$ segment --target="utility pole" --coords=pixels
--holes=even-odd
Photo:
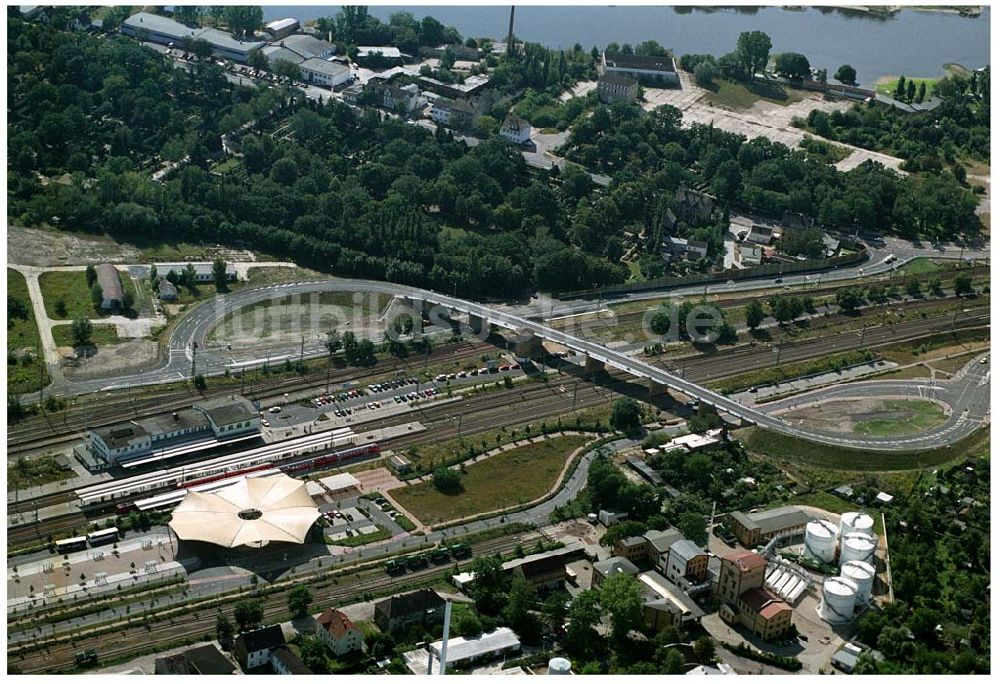
[[[198,346],[198,344],[195,340],[192,344],[192,358],[191,377],[193,382],[196,376],[196,357]]]
[[[859,348],[863,348],[864,346],[864,340],[867,328],[867,326],[864,326],[862,330],[861,336],[860,339]],[[954,320],[953,323],[954,325]]]
[[[300,362],[304,361],[304,336],[303,334],[300,338]]]
[[[779,339],[777,347],[777,357],[775,367],[780,366],[781,348],[782,350],[783,337]]]

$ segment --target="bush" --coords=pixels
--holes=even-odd
[[[461,477],[460,472],[443,466],[437,468],[433,474],[433,482],[436,489],[441,493],[451,495],[457,494],[462,490]]]

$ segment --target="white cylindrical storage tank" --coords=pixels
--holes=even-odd
[[[805,555],[812,558],[825,563],[830,563],[834,562],[838,533],[838,529],[833,523],[823,520],[814,520],[807,524],[805,530]]]
[[[842,566],[847,562],[857,560],[871,563],[874,556],[876,545],[874,538],[867,534],[859,533],[850,533],[841,539],[840,550],[840,565]]]
[[[872,535],[874,534],[874,520],[869,514],[862,512],[849,512],[842,514],[841,519],[840,532],[842,538],[848,534],[857,532]]]
[[[850,560],[841,567],[841,576],[855,582],[858,587],[858,593],[856,599],[856,604],[863,605],[867,603],[871,595],[873,582],[876,571],[874,566],[868,562],[857,560]]]
[[[822,590],[822,602],[820,608],[820,614],[823,620],[832,623],[846,622],[852,620],[858,591],[858,585],[850,579],[843,577],[833,577],[825,579]]]
[[[571,663],[568,659],[560,657],[556,657],[549,660],[547,673],[550,675],[564,675],[571,674]]]

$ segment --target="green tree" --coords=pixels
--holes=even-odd
[[[907,102],[911,102],[914,100],[916,93],[916,86],[915,81],[911,80],[907,83],[906,98]]]
[[[313,594],[306,585],[300,584],[292,588],[289,592],[287,597],[288,607],[294,617],[304,617],[308,612],[309,607],[313,599]]]
[[[635,400],[623,397],[616,400],[612,407],[612,412],[609,421],[610,425],[615,429],[627,432],[637,429],[641,425],[642,408]]]
[[[155,264],[151,266],[149,273],[149,281],[150,287],[155,289],[159,281],[159,275]]]
[[[325,643],[316,636],[312,634],[308,634],[302,637],[299,647],[303,663],[315,674],[323,674],[328,672],[328,649]]]
[[[91,337],[93,330],[93,326],[90,320],[86,318],[79,318],[74,320],[71,326],[71,330],[73,341],[75,347],[84,347],[91,345]]]
[[[916,99],[916,103],[922,103],[926,96],[926,81],[921,81],[917,94]]]
[[[194,385],[197,390],[202,391],[207,390],[207,383],[205,378],[203,374],[197,373],[194,379]]]
[[[944,296],[942,285],[940,278],[936,276],[932,276],[928,282],[928,290],[933,296],[940,297]]]
[[[682,674],[684,671],[685,660],[683,654],[678,650],[674,648],[668,648],[665,654],[661,668],[661,674],[672,675]]]
[[[127,289],[123,292],[123,296],[121,302],[121,310],[126,311],[130,311],[133,309],[135,302],[135,295],[131,289]]]
[[[213,262],[212,268],[214,284],[218,293],[223,293],[228,292],[227,263],[220,258],[216,258]]]
[[[904,98],[906,91],[906,81],[905,76],[901,75],[897,83],[894,93],[894,98],[897,100],[901,100]]]
[[[450,495],[457,494],[462,491],[461,474],[459,471],[444,466],[440,466],[433,471],[433,483],[435,488],[442,493]]]
[[[809,61],[805,56],[799,53],[789,52],[784,52],[775,56],[775,72],[792,80],[799,80],[808,78],[811,74]]]
[[[850,64],[844,64],[839,67],[835,73],[834,78],[844,84],[852,85],[856,82],[857,72]]]
[[[963,273],[956,276],[954,280],[954,288],[956,296],[960,296],[974,293],[971,276]]]
[[[188,263],[183,270],[181,276],[181,281],[188,289],[192,294],[197,293],[197,272],[192,263]]]
[[[224,16],[226,24],[231,31],[239,37],[247,37],[260,28],[263,20],[263,12],[261,6],[230,5],[226,6]]]
[[[276,60],[272,67],[272,72],[276,75],[287,79],[294,82],[302,80],[302,75],[300,67],[293,62],[283,59]]]
[[[571,602],[566,614],[567,626],[563,644],[566,651],[575,658],[588,657],[593,657],[599,640],[595,627],[601,619],[601,595],[597,590],[591,589],[581,593]]]
[[[104,300],[103,291],[100,283],[95,282],[91,288],[90,291],[91,300],[95,309],[96,310],[100,311]]]
[[[699,545],[704,545],[708,540],[707,526],[704,517],[699,513],[692,511],[686,511],[678,517],[676,526],[684,535],[687,538]]]
[[[55,301],[54,306],[56,315],[60,318],[64,319],[67,314],[67,309],[65,301],[63,297],[58,297]]]
[[[913,298],[919,298],[923,296],[922,286],[919,280],[912,278],[907,282],[906,289],[907,295]]]
[[[216,628],[216,636],[219,642],[224,644],[229,642],[234,635],[235,630],[233,625],[227,617],[220,612],[217,617]]]
[[[234,609],[234,618],[240,632],[244,632],[251,628],[255,627],[262,621],[264,614],[264,609],[263,604],[259,601],[250,599],[238,602]]]
[[[189,52],[195,56],[199,60],[203,61],[212,57],[214,51],[211,43],[204,39],[200,38],[196,38],[190,41]]]
[[[252,68],[258,70],[270,70],[270,64],[267,58],[261,50],[254,50],[247,56],[247,64]]]
[[[520,578],[513,578],[511,585],[507,602],[502,612],[504,619],[511,628],[520,635],[525,642],[531,643],[537,640],[541,632],[539,623],[532,611],[537,603],[537,592],[529,582]]]
[[[696,659],[703,664],[711,664],[715,662],[715,644],[713,640],[710,636],[704,635],[695,640],[693,647],[693,652]]]
[[[499,615],[507,601],[507,578],[502,566],[502,561],[498,555],[480,555],[475,558],[470,570],[475,579],[472,590],[473,597],[477,611],[484,615],[493,616]]]
[[[624,642],[630,630],[642,628],[642,622],[643,600],[639,581],[634,577],[625,573],[615,575],[603,581],[600,587],[600,603],[603,610],[609,613],[612,629],[611,634],[613,639],[620,643]]]
[[[863,299],[858,288],[845,288],[838,290],[836,297],[836,302],[842,312],[848,315],[854,315],[863,303]]]
[[[767,65],[772,44],[770,37],[766,33],[759,31],[741,32],[737,41],[736,52],[745,81],[751,81],[756,74],[762,72]]]
[[[765,317],[765,313],[763,305],[759,301],[755,299],[748,305],[745,313],[747,326],[752,330],[758,329]]]
[[[95,266],[91,264],[87,264],[85,271],[85,275],[88,288],[92,288],[97,280],[97,274]]]
[[[328,332],[325,345],[331,358],[342,348],[343,344],[340,333],[336,330],[332,330]]]

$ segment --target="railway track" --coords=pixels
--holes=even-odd
[[[204,399],[226,395],[234,392],[234,386],[207,390],[204,394],[189,388],[160,391],[146,389],[141,397],[130,396],[129,391],[122,395],[120,389],[111,396],[101,396],[99,409],[87,405],[88,397],[74,399],[74,405],[57,414],[30,417],[8,431],[8,457],[45,450],[75,442],[82,438],[84,430],[116,423],[129,416],[165,414]],[[435,347],[429,357],[415,356],[408,360],[384,359],[371,368],[353,368],[341,369],[327,377],[325,371],[289,378],[279,378],[255,383],[246,394],[250,399],[265,400],[281,396],[288,390],[300,391],[310,389],[360,381],[371,382],[403,369],[413,374],[423,365],[435,365],[445,361],[463,361],[497,349],[492,344],[463,341]],[[93,401],[96,397],[92,394],[88,400]]]
[[[59,637],[8,650],[8,668],[14,664],[25,674],[73,670],[75,652],[94,648],[102,660],[121,660],[157,645],[164,645],[192,635],[214,634],[218,607],[239,600],[235,598],[207,599],[198,607],[187,609],[182,620],[169,619],[146,626],[138,619],[108,634]],[[439,565],[397,576],[388,576],[380,566],[348,575],[345,568],[316,581],[301,580],[308,583],[314,595],[313,606],[342,604],[366,592],[381,593],[395,585],[430,579],[454,566]],[[506,554],[512,552],[518,544],[526,545],[546,538],[541,532],[526,532],[473,544],[473,556],[497,553]],[[262,624],[270,624],[288,617],[287,599],[282,591],[263,597],[264,617]],[[469,567],[472,559],[459,562],[459,567]]]

